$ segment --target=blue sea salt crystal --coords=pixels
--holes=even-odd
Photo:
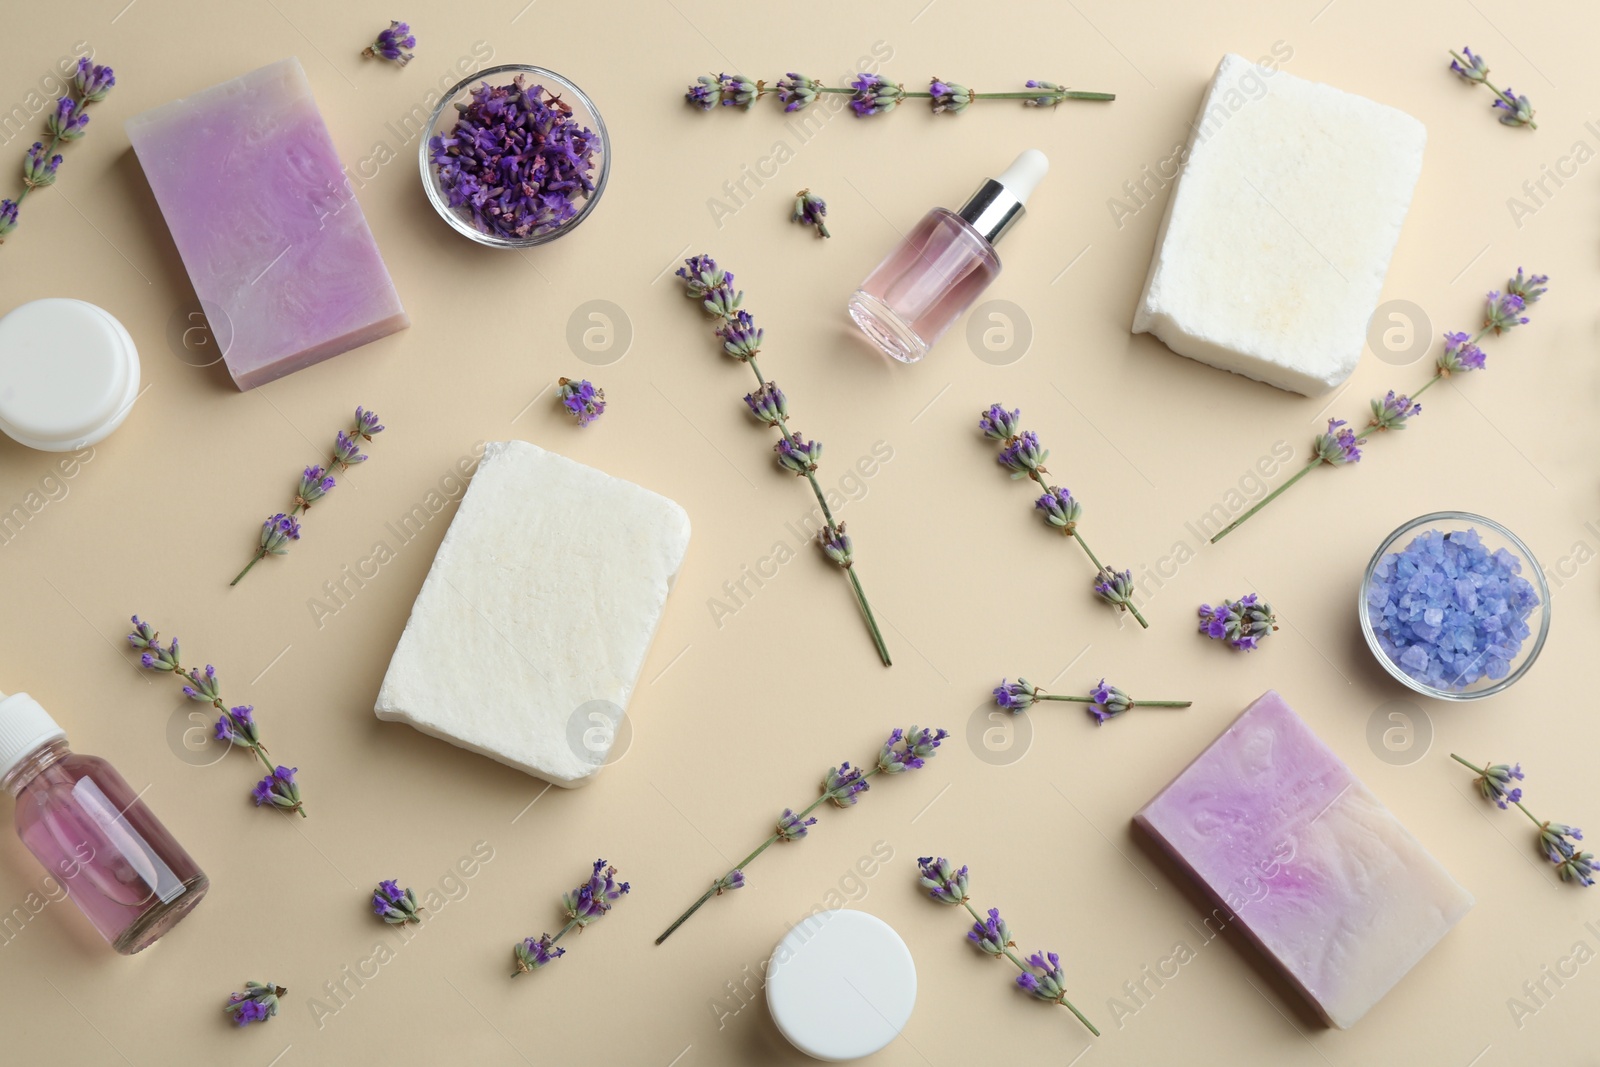
[[[1485,677],[1496,681],[1506,676],[1531,632],[1527,619],[1540,600],[1532,584],[1520,576],[1522,562],[1505,547],[1489,552],[1475,529],[1447,533],[1433,529],[1417,536],[1402,550],[1382,557],[1375,568],[1365,599],[1381,651],[1413,679],[1441,690],[1461,690]]]

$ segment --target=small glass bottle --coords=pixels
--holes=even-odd
[[[118,953],[131,954],[149,946],[185,916],[207,892],[209,880],[115,769],[99,757],[75,754],[68,747],[64,730],[26,693],[0,697],[0,785],[16,799],[15,825],[21,839]]]
[[[1000,273],[1002,266],[993,246],[1025,211],[1026,200],[1048,169],[1048,159],[1036,149],[1025,150],[998,179],[988,179],[957,213],[935,206],[869,275],[848,303],[849,314],[870,340],[886,353],[906,363],[920,360]]]

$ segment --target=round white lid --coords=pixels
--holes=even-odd
[[[0,694],[0,779],[4,779],[18,764],[42,745],[65,738],[65,732],[42,707],[26,693],[8,695]]]
[[[0,319],[0,430],[27,446],[51,451],[66,451],[97,442],[121,424],[138,392],[139,368],[137,352],[129,334],[113,316],[93,304],[70,298],[45,298],[19,306]]]
[[[915,1002],[917,985],[914,961],[902,938],[887,924],[873,915],[853,910],[833,910],[812,915],[795,926],[777,945],[767,971],[766,996],[769,1010],[779,1030],[797,1049],[816,1059],[835,1061],[858,1059],[878,1051],[896,1038],[910,1017]]]

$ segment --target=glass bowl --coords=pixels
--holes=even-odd
[[[553,71],[527,64],[505,64],[480,71],[453,86],[434,109],[419,150],[419,161],[424,188],[430,201],[441,217],[454,229],[475,242],[492,248],[519,249],[542,244],[569,232],[586,219],[600,199],[608,179],[610,160],[609,137],[603,119],[591,99],[575,84]],[[451,207],[430,157],[430,142],[434,136],[446,133],[455,126],[458,116],[455,104],[465,102],[476,87],[485,82],[494,85],[508,84],[516,75],[523,75],[528,86],[541,85],[548,93],[556,95],[571,108],[572,119],[596,133],[597,139],[593,192],[577,201],[578,214],[559,226],[522,238],[507,237],[483,231],[475,225],[470,212]]]
[[[1549,589],[1543,572],[1528,546],[1506,527],[1486,517],[1465,512],[1447,511],[1423,515],[1402,525],[1385,538],[1369,561],[1362,581],[1358,607],[1361,628],[1368,645],[1378,662],[1398,681],[1417,692],[1443,700],[1461,701],[1484,698],[1507,689],[1526,673],[1540,653],[1548,633],[1551,615]],[[1517,574],[1530,583],[1538,599],[1526,618],[1530,631],[1515,655],[1509,658],[1506,673],[1497,680],[1484,673],[1467,686],[1440,688],[1414,677],[1383,650],[1373,619],[1369,596],[1377,570],[1386,557],[1401,551],[1424,532],[1461,533],[1475,530],[1484,546],[1492,552],[1505,548],[1522,565]]]

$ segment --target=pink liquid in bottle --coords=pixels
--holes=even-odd
[[[129,955],[150,945],[186,915],[203,897],[210,884],[201,870],[115,769],[98,757],[72,753],[59,727],[24,693],[0,699],[0,784],[16,798],[15,824],[20,838],[116,951]]]

